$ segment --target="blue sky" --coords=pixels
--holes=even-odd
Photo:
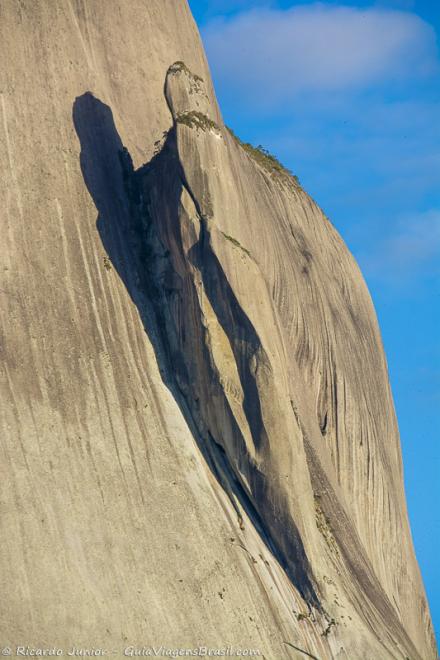
[[[440,408],[440,58],[437,40],[440,27],[440,2],[436,0],[392,0],[380,2],[293,2],[289,0],[190,0],[190,5],[201,30],[225,121],[246,141],[264,145],[297,174],[306,190],[316,199],[339,230],[361,266],[374,300],[385,344],[402,441],[407,499],[415,544],[438,636],[440,629],[440,448],[439,444]]]

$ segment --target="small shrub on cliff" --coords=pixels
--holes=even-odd
[[[272,175],[277,176],[285,180],[292,181],[296,187],[300,188],[300,183],[298,177],[285,167],[281,163],[277,158],[261,145],[256,147],[248,143],[241,141],[231,128],[227,127],[228,131],[235,141],[261,166]]]
[[[216,129],[218,131],[220,130],[217,124],[207,116],[201,112],[195,111],[191,111],[189,112],[182,113],[176,118],[177,123],[183,124],[191,128],[201,128],[204,130]]]

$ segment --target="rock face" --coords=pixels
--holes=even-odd
[[[437,657],[425,595],[413,551],[405,504],[398,433],[381,340],[372,303],[357,266],[335,229],[293,177],[268,157],[245,146],[225,128],[216,103],[203,51],[185,0],[80,1],[6,0],[0,10],[0,49],[6,66],[1,78],[2,322],[2,537],[3,643],[11,646],[107,648],[122,654],[127,647],[195,648],[199,646],[259,649],[264,658],[433,659]]]

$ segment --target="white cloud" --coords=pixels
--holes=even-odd
[[[288,10],[256,9],[228,18],[220,18],[210,21],[202,31],[210,62],[218,82],[227,87],[229,93],[246,95],[265,104],[269,98],[272,104],[288,100],[299,91],[330,91],[369,86],[368,84],[426,75],[437,67],[437,50],[434,30],[413,13],[382,8],[361,9],[345,6],[314,4],[294,7]]]

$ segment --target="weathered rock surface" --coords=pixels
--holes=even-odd
[[[437,657],[425,595],[413,552],[404,499],[399,441],[383,351],[373,306],[357,266],[334,228],[292,177],[246,149],[225,129],[218,111],[201,45],[186,3],[178,0],[4,1],[0,9],[1,94],[2,308],[2,540],[2,643],[10,645],[101,647],[123,651],[127,646],[220,647],[231,645],[257,649],[268,659],[311,657],[320,658],[429,660]]]

